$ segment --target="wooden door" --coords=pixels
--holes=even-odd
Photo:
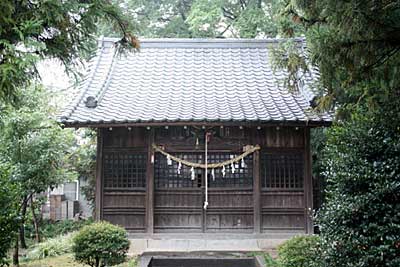
[[[304,152],[301,150],[280,150],[276,151],[265,152],[261,153],[261,176],[262,186],[261,199],[262,231],[267,233],[277,231],[305,232],[306,230],[304,180]]]
[[[199,169],[195,169],[195,178],[193,181],[190,168],[182,165],[180,172],[178,174],[178,165],[175,161],[168,165],[167,159],[162,155],[156,152],[154,167],[155,196],[154,207],[154,232],[158,233],[169,232],[203,232],[203,195],[202,190],[203,172]],[[196,153],[177,153],[176,156],[194,162],[203,160],[203,155]]]
[[[209,191],[208,189],[209,205],[206,211],[203,207],[205,196],[205,171],[201,169],[195,169],[195,177],[192,181],[191,168],[182,165],[178,174],[178,163],[173,162],[168,165],[168,160],[162,155],[156,154],[154,167],[155,191],[154,214],[154,232],[253,232],[254,225],[253,221],[253,175],[252,156],[247,157],[244,162],[236,163],[234,173],[231,166],[225,168],[225,176],[220,168],[214,170],[214,176],[211,175],[211,170],[209,170],[208,177]],[[204,162],[204,153],[190,152],[192,153],[176,153],[175,155],[183,159],[193,162]],[[210,152],[208,161],[211,163],[216,162],[221,162],[236,156],[238,154]]]
[[[253,232],[254,224],[253,215],[253,161],[251,154],[242,162],[234,163],[234,172],[232,172],[232,166],[225,167],[225,175],[222,174],[222,169],[214,169],[214,178],[210,173],[208,178],[209,182],[209,194],[208,199],[209,205],[205,213],[205,232]],[[223,162],[238,155],[234,153],[215,153],[211,152],[209,155],[209,163]]]

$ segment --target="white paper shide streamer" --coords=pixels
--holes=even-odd
[[[181,170],[182,166],[181,162],[178,163],[177,174],[180,175],[181,174]]]
[[[233,174],[238,170],[240,173],[240,168],[246,168],[247,166],[245,162],[244,157],[261,148],[258,145],[254,146],[249,145],[244,148],[244,152],[240,155],[236,156],[231,154],[229,160],[217,163],[208,163],[208,144],[211,133],[205,132],[205,153],[204,155],[205,159],[204,164],[200,163],[191,162],[184,159],[181,159],[164,151],[165,149],[153,144],[153,149],[158,152],[166,156],[167,164],[169,166],[173,165],[173,161],[177,162],[177,174],[181,176],[183,165],[190,167],[190,177],[192,181],[196,181],[196,173],[195,168],[204,168],[205,170],[204,174],[205,174],[204,180],[205,190],[205,199],[203,208],[206,210],[209,204],[208,201],[208,168],[211,169],[210,174],[212,181],[215,181],[216,177],[215,173],[215,169],[221,168],[221,173],[223,178],[227,175],[226,171],[230,164],[231,173]],[[153,154],[151,160],[154,164],[154,156]],[[198,138],[196,141],[196,146],[198,146]]]
[[[194,167],[191,167],[191,179],[192,181],[195,180],[195,174]]]

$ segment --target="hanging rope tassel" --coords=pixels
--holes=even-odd
[[[208,145],[209,139],[211,135],[211,133],[206,132],[205,135],[205,193],[204,210],[206,210],[208,206],[209,202],[208,204]]]

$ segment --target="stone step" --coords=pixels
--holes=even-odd
[[[205,239],[195,238],[178,239],[170,238],[131,238],[130,240],[131,244],[129,254],[134,255],[138,255],[147,252],[184,252],[207,251],[234,251],[238,252],[255,251],[273,251],[282,243],[287,240],[286,238],[272,239],[261,239],[251,238],[247,239],[243,238],[235,239],[219,239],[203,238]]]

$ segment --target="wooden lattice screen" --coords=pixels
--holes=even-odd
[[[127,152],[105,152],[104,155],[104,188],[121,189],[138,188],[142,188],[146,187],[146,169],[147,157],[145,153]]]
[[[188,188],[201,187],[201,181],[202,169],[195,169],[195,180],[191,180],[191,174],[190,167],[183,165],[181,167],[181,172],[179,175],[177,171],[178,163],[173,160],[171,165],[169,165],[165,156],[159,153],[156,153],[155,160],[155,169],[154,174],[155,184],[156,188]],[[203,155],[198,153],[174,153],[174,155],[182,159],[192,162],[197,162],[201,163],[203,160]]]
[[[299,189],[303,188],[304,172],[304,158],[303,153],[299,152],[292,152],[288,153],[261,153],[261,173],[262,187],[265,188],[292,189]]]
[[[166,156],[156,153],[155,162],[155,184],[156,188],[193,188],[202,186],[204,174],[204,169],[195,168],[195,180],[191,181],[191,174],[190,167],[182,165],[180,174],[177,173],[178,163],[173,161],[171,165],[167,164]],[[240,162],[235,164],[235,171],[233,174],[230,166],[226,166],[226,172],[225,177],[223,177],[221,168],[215,169],[215,180],[212,179],[211,170],[208,171],[208,179],[210,187],[252,187],[253,181],[253,158],[251,154],[245,158],[245,168],[242,167]],[[204,163],[204,154],[200,153],[175,153],[173,155],[191,162]],[[226,153],[210,153],[208,156],[208,163],[215,163],[225,161],[238,155],[235,154]]]
[[[221,168],[214,169],[215,175],[215,180],[212,179],[210,172],[208,176],[209,182],[209,187],[220,187],[245,188],[251,188],[253,184],[253,155],[249,155],[244,159],[245,167],[241,167],[241,161],[234,164],[235,168],[235,172],[233,173],[230,165],[226,166],[225,173],[226,171],[225,177],[223,177]],[[209,154],[209,163],[216,163],[226,161],[239,155],[236,154],[223,153],[216,154]]]

